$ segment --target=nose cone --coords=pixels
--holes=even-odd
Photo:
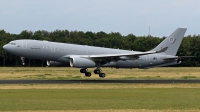
[[[13,45],[7,44],[3,46],[3,49],[8,52],[12,54],[16,55],[18,52],[15,46]]]
[[[10,46],[7,44],[3,46],[3,49],[8,52],[11,50]]]
[[[7,50],[7,45],[4,45],[3,48],[5,50]]]

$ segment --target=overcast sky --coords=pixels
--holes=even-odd
[[[4,29],[7,32],[17,34],[24,30],[33,31],[42,30],[53,31],[57,29],[62,30],[66,29],[70,31],[89,31],[96,32],[103,31],[107,33],[114,32],[118,32],[124,35],[133,34],[137,36],[141,36],[148,35],[149,31],[149,25],[151,30],[151,35],[160,37],[167,36],[173,32],[176,28],[181,27],[188,28],[186,35],[196,35],[200,34],[200,0],[0,0],[0,30]]]

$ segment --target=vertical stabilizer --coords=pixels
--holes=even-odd
[[[167,47],[168,49],[165,51],[163,52],[169,55],[173,55],[175,56],[178,50],[178,48],[179,48],[182,41],[185,33],[187,29],[185,28],[177,28],[173,33],[164,40],[156,47],[152,50],[154,51],[158,51],[162,49]]]

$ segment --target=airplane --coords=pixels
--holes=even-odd
[[[91,46],[83,45],[70,44],[66,43],[53,42],[42,40],[34,40],[28,39],[14,40],[3,46],[3,49],[10,53],[21,57],[22,62],[23,66],[25,58],[47,60],[47,66],[69,66],[73,67],[80,68],[80,72],[85,74],[86,78],[91,76],[91,72],[88,72],[88,68],[92,68],[96,67],[94,73],[99,75],[99,77],[103,78],[107,75],[101,71],[101,67],[127,68],[139,68],[143,69],[155,67],[174,65],[180,64],[182,58],[190,58],[194,56],[176,56],[176,54],[184,36],[187,29],[185,28],[177,28],[174,32],[161,42],[158,46],[151,50],[145,52],[135,51],[116,49],[100,47]]]

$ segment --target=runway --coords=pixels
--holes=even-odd
[[[200,80],[0,80],[0,84],[69,84],[86,83],[170,83],[168,84],[173,83],[200,83]]]

